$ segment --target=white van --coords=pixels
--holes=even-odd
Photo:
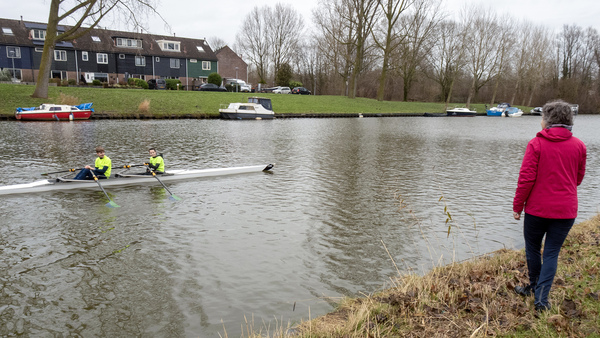
[[[251,85],[240,79],[227,79],[226,82],[226,84],[235,84],[237,83],[239,87],[239,91],[242,92],[251,92]]]

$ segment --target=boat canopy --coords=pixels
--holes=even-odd
[[[270,98],[256,97],[249,97],[248,99],[248,103],[252,103],[261,104],[265,109],[269,110],[273,110],[272,107],[271,99]]]

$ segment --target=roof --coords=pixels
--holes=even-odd
[[[56,45],[59,48],[73,48],[87,51],[98,52],[132,54],[165,57],[198,59],[210,61],[218,61],[218,58],[204,39],[197,39],[132,32],[110,30],[97,28],[92,30],[87,34],[70,42],[66,41]],[[8,45],[30,46],[34,47],[43,45],[43,41],[31,39],[29,31],[32,29],[45,29],[48,24],[17,20],[13,20],[0,18],[0,43]],[[142,41],[142,48],[136,48],[116,46],[116,38],[122,38],[140,40]],[[162,40],[171,41],[180,43],[180,51],[163,51],[159,46],[158,41]],[[64,31],[72,26],[60,25],[58,31]],[[5,34],[1,28],[10,28],[13,34]],[[92,37],[97,37],[98,42],[94,41]]]

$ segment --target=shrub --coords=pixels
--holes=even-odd
[[[297,81],[290,81],[289,86],[290,88],[301,87],[303,86],[301,82]]]
[[[100,80],[94,79],[92,82],[93,85],[96,86],[101,86],[102,84],[102,82]]]
[[[145,80],[136,78],[129,78],[128,83],[133,86],[139,87],[143,89],[147,89],[149,88],[148,84]],[[132,82],[129,82],[130,81]]]
[[[68,85],[76,85],[77,83],[75,79],[69,79],[68,81]]]
[[[135,83],[135,81],[137,79],[134,78],[128,78],[127,80],[127,84],[131,86],[137,85]]]
[[[146,99],[140,103],[138,107],[138,112],[146,114],[148,114],[150,110],[150,100]]]
[[[57,85],[58,86],[60,86],[61,82],[61,79],[57,78],[50,78],[48,82],[51,83],[53,83]]]
[[[222,82],[222,78],[218,73],[214,72],[210,74],[209,75],[207,81],[209,83],[216,84],[214,85],[220,86]]]
[[[3,69],[5,70],[0,71],[0,81],[11,81],[11,75],[9,70],[7,69]]]
[[[166,79],[166,89],[171,90],[177,90],[177,84],[181,85],[181,81],[177,79]]]

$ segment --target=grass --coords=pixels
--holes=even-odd
[[[523,298],[513,292],[514,286],[528,283],[524,250],[501,250],[476,259],[436,268],[423,276],[408,274],[395,277],[391,288],[366,297],[342,300],[334,312],[302,323],[292,329],[282,326],[274,329],[248,330],[248,337],[428,337],[481,337],[485,336],[518,337],[600,337],[600,281],[598,274],[600,267],[600,215],[574,226],[561,251],[557,274],[550,294],[551,310],[537,315],[534,309],[533,297]]]
[[[156,90],[74,87],[49,87],[49,99],[35,99],[30,97],[34,90],[34,85],[25,85],[0,84],[0,114],[11,117],[17,107],[30,107],[37,106],[43,103],[59,103],[61,95],[77,98],[80,103],[93,102],[96,113],[127,116],[146,115],[161,117],[174,115],[196,117],[217,117],[220,106],[235,102],[245,102],[249,96],[256,94],[186,91],[172,91]],[[311,96],[271,94],[260,93],[255,95],[271,98],[275,112],[283,114],[327,114],[350,113],[375,113],[379,114],[402,113],[422,114],[426,112],[435,113],[443,113],[445,108],[443,103],[380,101],[363,98],[350,99],[342,96]],[[153,103],[148,108],[147,112],[139,107],[145,100]],[[484,104],[474,104],[470,106],[480,112],[484,112]],[[525,111],[529,111],[530,107],[520,107]],[[450,106],[465,106],[459,103]]]

